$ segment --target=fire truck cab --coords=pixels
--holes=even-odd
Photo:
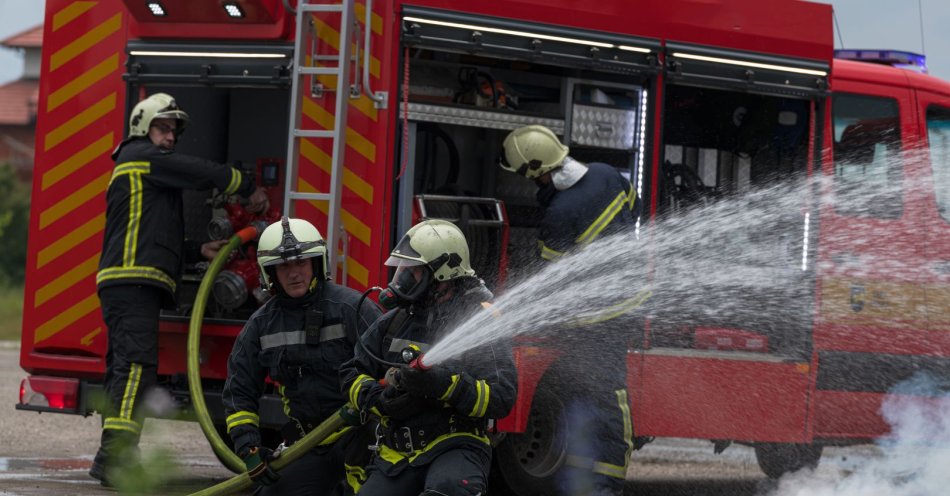
[[[629,178],[646,206],[639,227],[648,238],[650,230],[727,198],[749,198],[743,209],[756,210],[754,193],[777,183],[805,193],[767,229],[732,231],[754,257],[742,259],[776,275],[776,284],[729,301],[728,311],[706,312],[725,303],[721,286],[697,284],[677,308],[661,308],[630,333],[627,374],[633,424],[639,447],[653,437],[707,438],[719,449],[733,442],[754,446],[761,468],[771,477],[817,463],[824,445],[871,441],[889,431],[878,410],[885,393],[921,369],[946,383],[950,378],[948,211],[950,180],[950,84],[912,70],[834,58],[831,6],[796,0],[719,2],[605,0],[594,11],[566,1],[484,1],[464,5],[442,0],[323,3],[253,0],[204,2],[47,0],[21,363],[26,372],[17,409],[89,415],[104,372],[106,333],[96,298],[95,275],[104,222],[104,196],[113,166],[108,155],[126,132],[127,113],[144,94],[170,92],[192,118],[178,150],[243,167],[268,189],[279,211],[257,218],[213,192],[185,195],[186,237],[196,241],[228,237],[242,227],[276,220],[282,212],[310,219],[327,236],[336,280],[362,291],[388,280],[384,260],[403,232],[422,218],[445,218],[461,225],[472,247],[472,265],[498,295],[531,275],[540,211],[533,184],[496,166],[505,134],[522,125],[543,124],[559,135],[579,162],[606,162]],[[554,480],[564,458],[558,432],[564,399],[547,393],[546,383],[557,371],[558,354],[531,342],[518,344],[519,402],[497,428],[507,433],[496,448],[500,480],[518,494],[530,494]],[[206,398],[216,423],[224,424],[219,396],[233,339],[261,300],[252,242],[217,276],[202,330],[200,360]],[[159,371],[163,384],[188,412],[190,401],[185,381],[187,324],[207,263],[184,266],[178,307],[163,314]],[[272,394],[261,413],[262,426],[277,429],[284,421],[278,399]],[[648,249],[628,263],[662,268],[666,252]],[[736,245],[712,240],[700,248],[713,251]]]

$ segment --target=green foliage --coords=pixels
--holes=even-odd
[[[23,286],[0,286],[0,341],[20,341],[23,305]]]
[[[120,494],[159,494],[168,493],[162,488],[172,479],[181,474],[181,469],[173,453],[169,448],[158,447],[143,454],[140,464],[135,465],[117,470],[114,476],[116,488]]]
[[[22,285],[24,279],[30,199],[30,185],[17,177],[14,169],[8,164],[1,164],[0,169],[0,285],[7,286]]]

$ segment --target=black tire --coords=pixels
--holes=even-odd
[[[773,479],[777,479],[788,473],[807,468],[813,469],[817,467],[822,453],[822,446],[818,445],[792,444],[764,443],[753,446],[758,464],[765,475]]]
[[[495,483],[489,493],[514,496],[544,496],[556,493],[556,476],[563,466],[566,455],[566,442],[567,422],[564,415],[565,405],[562,398],[557,395],[555,390],[542,383],[535,395],[525,432],[521,434],[508,434],[495,449],[493,472],[498,472],[490,479]],[[504,487],[496,487],[501,483]]]

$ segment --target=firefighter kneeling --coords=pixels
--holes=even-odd
[[[357,491],[368,441],[360,437],[364,428],[347,426],[330,436],[319,446],[287,466],[278,475],[269,466],[274,452],[263,445],[259,425],[259,400],[264,392],[266,375],[279,384],[278,391],[284,403],[284,410],[290,420],[282,431],[285,445],[290,445],[340,410],[347,400],[340,392],[338,370],[343,363],[350,359],[359,336],[381,313],[374,303],[359,307],[360,293],[328,281],[327,248],[318,230],[306,220],[284,218],[263,230],[257,252],[264,287],[276,295],[252,315],[237,339],[228,361],[228,376],[222,398],[227,418],[227,427],[237,453],[244,461],[250,476],[258,486],[264,486],[262,494],[337,495],[338,486],[346,474],[348,494]]]
[[[402,363],[427,350],[467,317],[478,311],[491,295],[469,265],[469,250],[462,232],[453,223],[429,219],[411,228],[394,249],[385,264],[397,267],[391,282],[380,298],[381,303],[392,309],[370,327],[356,349],[354,357],[340,372],[351,406],[380,418],[375,460],[367,469],[368,479],[360,491],[361,496],[421,495],[472,496],[485,492],[492,450],[486,432],[489,419],[505,417],[512,407],[516,393],[516,373],[510,346],[506,343],[496,343],[465,351],[463,356],[448,359],[425,370],[405,365],[391,369],[391,364]]]

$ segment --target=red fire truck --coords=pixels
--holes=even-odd
[[[103,375],[107,339],[94,286],[105,216],[104,194],[114,166],[108,155],[125,134],[128,112],[142,96],[161,91],[174,95],[193,121],[178,150],[243,167],[257,177],[281,211],[313,221],[328,237],[336,280],[361,291],[388,279],[383,262],[398,237],[419,218],[444,218],[459,223],[473,246],[473,265],[499,295],[518,280],[534,257],[538,211],[532,184],[495,166],[505,133],[526,124],[544,124],[561,136],[577,160],[608,162],[629,175],[646,206],[640,225],[647,230],[659,219],[679,215],[685,202],[707,193],[739,196],[768,180],[824,178],[782,229],[758,234],[793,255],[764,262],[780,269],[795,268],[795,301],[806,303],[806,317],[779,321],[767,309],[711,319],[700,312],[671,328],[658,321],[632,330],[627,374],[634,431],[640,445],[654,437],[706,438],[719,450],[733,442],[753,446],[763,471],[772,476],[817,463],[824,445],[868,442],[888,432],[878,408],[891,387],[924,370],[946,387],[950,373],[950,84],[910,69],[834,58],[831,6],[796,0],[708,2],[603,0],[593,8],[562,0],[487,0],[462,4],[445,0],[386,0],[334,3],[276,0],[175,1],[171,0],[47,0],[21,355],[25,372],[17,409],[89,415]],[[564,458],[559,433],[564,400],[545,387],[557,373],[559,357],[540,343],[518,344],[519,400],[510,416],[497,422],[500,478],[518,494],[529,494],[556,476]],[[244,248],[217,277],[201,331],[200,360],[206,400],[216,424],[224,424],[219,395],[234,337],[261,297],[251,247]],[[187,323],[206,264],[186,265],[177,309],[162,314],[160,380],[187,412],[191,403],[185,378]],[[222,238],[257,220],[239,205],[209,192],[185,195],[186,236],[195,240]],[[282,424],[280,403],[272,396],[260,418],[268,428]],[[851,52],[851,59],[893,59],[920,65],[910,54]],[[866,191],[864,205],[836,203],[829,199],[844,191]]]

